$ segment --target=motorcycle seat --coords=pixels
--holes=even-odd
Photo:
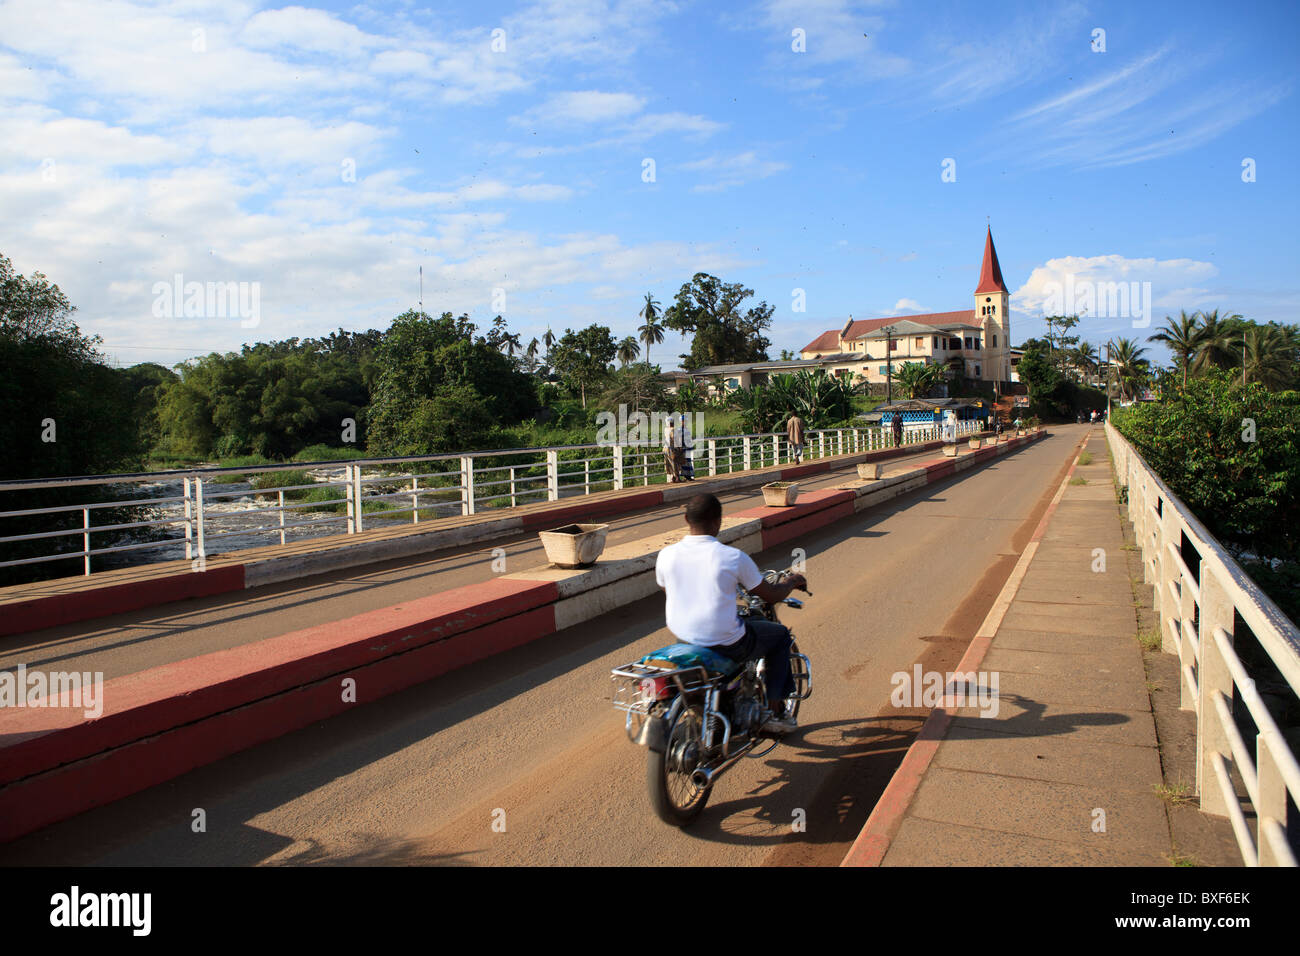
[[[652,652],[641,659],[640,663],[660,666],[669,665],[680,668],[684,667],[703,666],[711,676],[726,675],[738,670],[744,662],[734,660],[707,647],[685,643],[677,643]]]

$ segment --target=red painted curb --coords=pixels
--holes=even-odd
[[[555,633],[554,605],[549,605],[457,635],[450,639],[410,650],[195,721],[13,783],[0,789],[0,841],[6,841],[169,780],[188,771],[343,712],[349,708],[407,688],[473,662]],[[356,680],[356,703],[344,702],[341,688],[344,677]]]
[[[4,708],[0,715],[0,783],[7,783],[219,713],[402,653],[404,649],[445,641],[450,637],[551,605],[559,598],[555,583],[497,579],[480,584],[469,585],[411,602],[135,673],[106,682],[102,688],[103,714],[88,721],[80,708]]]
[[[0,605],[0,636],[19,634],[70,623],[122,613],[169,602],[242,590],[244,586],[244,565],[225,565],[198,572],[188,572],[140,581],[92,588],[66,594],[58,594]]]

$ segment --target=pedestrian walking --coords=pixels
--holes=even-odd
[[[901,410],[892,412],[892,427],[894,446],[899,448],[902,443],[904,422]]]
[[[790,446],[790,452],[795,463],[801,463],[805,441],[805,422],[794,412],[786,424],[786,433],[787,441]]]

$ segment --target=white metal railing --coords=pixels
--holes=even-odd
[[[1297,866],[1293,850],[1295,809],[1300,803],[1300,765],[1256,688],[1256,675],[1251,676],[1235,649],[1234,635],[1238,620],[1252,634],[1296,697],[1300,697],[1300,632],[1153,471],[1123,436],[1107,421],[1106,432],[1118,479],[1128,490],[1128,512],[1141,550],[1145,582],[1154,586],[1154,605],[1165,651],[1179,654],[1181,676],[1180,707],[1197,712],[1197,787],[1202,811],[1229,818],[1246,865]],[[1253,832],[1231,775],[1235,767],[1256,821]],[[1244,712],[1256,729],[1254,741],[1247,741],[1237,725]]]
[[[368,519],[387,522],[408,514],[412,523],[452,515],[467,515],[592,492],[644,486],[666,480],[663,449],[657,446],[591,444],[408,457],[219,468],[0,482],[0,492],[88,486],[178,484],[180,493],[0,512],[0,519],[81,513],[81,526],[0,537],[0,549],[15,542],[80,538],[80,548],[0,561],[0,567],[81,559],[83,574],[91,574],[91,557],[183,543],[185,556],[200,569],[207,556],[225,549],[213,543],[230,539],[255,539],[261,544],[286,544],[289,531],[317,529],[324,534],[344,526],[348,535],[363,532]],[[715,476],[789,463],[793,457],[784,433],[698,437],[688,451],[697,475]],[[803,461],[894,447],[892,433],[877,426],[808,431]],[[325,471],[324,479],[290,485],[229,489],[232,480],[306,470]],[[156,517],[95,524],[94,515],[125,508],[145,508]],[[903,445],[938,440],[938,428],[915,423],[905,427]],[[168,528],[174,535],[121,543],[121,533],[139,528]],[[979,430],[979,420],[958,421],[958,436]],[[120,543],[93,546],[92,535],[112,534]],[[324,490],[327,498],[304,499],[301,494]]]

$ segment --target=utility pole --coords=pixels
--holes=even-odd
[[[887,326],[884,330],[886,334],[887,385],[887,404],[892,403],[892,336],[893,326]]]
[[[1106,380],[1107,408],[1107,420],[1109,423],[1111,416],[1111,392],[1110,381],[1112,369],[1111,362],[1111,351],[1109,340],[1106,344],[1107,370]]]

